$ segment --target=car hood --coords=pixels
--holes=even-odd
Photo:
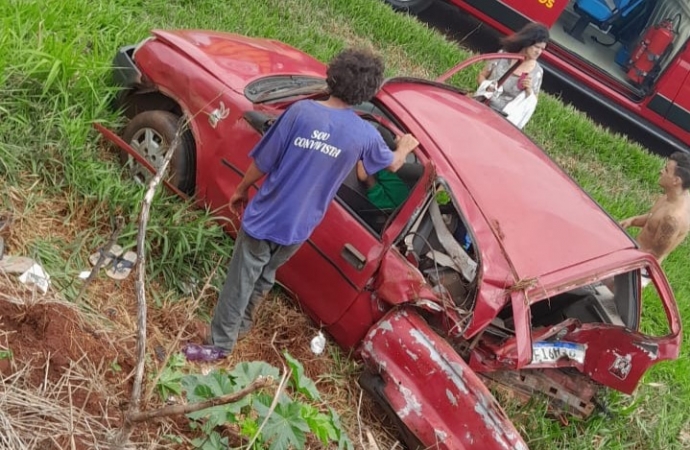
[[[248,37],[230,33],[195,30],[153,30],[152,34],[157,39],[163,41],[188,58],[198,63],[201,68],[207,71],[229,87],[240,93],[250,81],[269,75],[291,74],[324,77],[326,66],[321,62],[286,44],[272,40]]]
[[[392,111],[411,116],[423,134],[417,138],[434,163],[438,176],[444,179],[455,194],[467,190],[482,217],[466,217],[476,233],[477,245],[486,261],[504,259],[518,280],[540,277],[635,245],[619,225],[536,145],[519,130],[493,110],[469,97],[428,82],[415,82],[408,80],[388,80],[384,86],[381,98]],[[493,269],[485,266],[485,272]]]

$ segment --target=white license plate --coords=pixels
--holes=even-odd
[[[557,342],[534,342],[533,347],[532,364],[541,363],[546,363],[555,362],[562,358],[569,359],[577,362],[583,365],[585,357],[586,346],[582,344],[559,341]]]

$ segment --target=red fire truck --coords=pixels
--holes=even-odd
[[[690,144],[690,52],[687,45],[690,34],[690,0],[445,0],[506,35],[517,30],[530,21],[541,22],[550,28],[551,40],[541,60],[549,74],[600,102],[614,113],[629,121],[666,144],[668,148],[651,150],[663,153],[679,150],[687,151]],[[418,12],[431,5],[434,0],[385,0],[395,8]]]

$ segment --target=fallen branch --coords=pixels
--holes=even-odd
[[[270,377],[259,377],[242,389],[236,392],[217,397],[201,402],[182,405],[174,405],[163,407],[158,409],[140,412],[132,412],[127,415],[126,420],[133,422],[140,422],[155,418],[187,414],[220,405],[235,402],[257,390],[272,385],[275,381]]]
[[[145,290],[145,242],[146,232],[151,206],[156,190],[167,170],[170,162],[175,151],[180,144],[182,134],[186,131],[187,123],[181,124],[175,136],[166,153],[164,160],[155,175],[150,181],[142,203],[142,207],[139,218],[139,224],[137,236],[137,259],[136,263],[137,279],[135,283],[136,287],[137,309],[137,361],[135,369],[135,374],[130,403],[123,425],[116,437],[114,443],[114,449],[119,450],[124,449],[131,433],[134,422],[129,418],[139,412],[143,379],[145,366],[146,344],[146,324],[147,308]]]

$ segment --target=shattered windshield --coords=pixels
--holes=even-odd
[[[248,84],[245,90],[245,95],[252,103],[259,103],[271,101],[288,97],[295,95],[300,95],[314,93],[321,91],[325,92],[326,86],[325,79],[316,77],[288,75],[275,76],[265,77]]]

